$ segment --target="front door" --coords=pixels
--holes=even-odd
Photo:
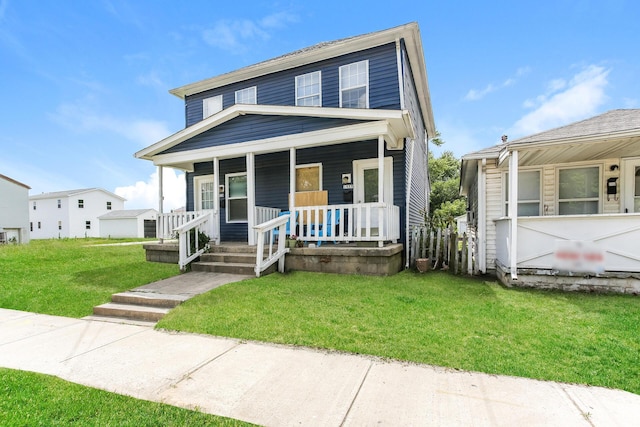
[[[636,158],[632,159],[627,159],[623,160],[623,193],[623,212],[628,213],[640,213],[640,158]]]
[[[198,176],[194,177],[194,211],[197,211],[214,209],[214,197],[217,195],[214,186],[214,175],[206,175],[204,176]]]
[[[378,158],[373,159],[359,160],[353,162],[354,176],[354,202],[359,204],[364,203],[375,203],[379,202],[379,194],[378,190],[379,178]],[[393,163],[391,157],[385,157],[384,164],[383,198],[380,202],[393,205]],[[367,219],[366,215],[368,212],[370,216],[368,220],[371,228],[371,235],[378,235],[380,208],[373,208],[363,211],[360,222],[360,226],[364,235],[367,224]]]

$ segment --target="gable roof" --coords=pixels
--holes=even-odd
[[[390,43],[397,43],[403,39],[406,48],[417,93],[425,95],[418,97],[422,116],[429,136],[435,136],[435,127],[429,91],[424,54],[419,28],[416,22],[406,24],[384,30],[328,42],[324,42],[230,72],[173,89],[168,92],[182,99],[187,96],[233,83],[246,80],[332,58],[353,52],[361,51]]]
[[[108,195],[125,201],[126,199],[122,197],[103,189],[99,188],[88,188],[84,189],[68,190],[56,192],[44,193],[37,195],[30,196],[28,200],[37,200],[59,198],[64,198],[85,193],[96,191],[100,191]]]
[[[14,184],[21,186],[27,189],[31,189],[32,188],[27,185],[22,183],[2,174],[0,174],[0,179],[3,179]]]
[[[135,218],[150,211],[157,213],[155,209],[148,208],[150,209],[143,209],[121,210],[115,210],[102,215],[97,218],[102,219],[111,220],[114,219],[120,219]]]

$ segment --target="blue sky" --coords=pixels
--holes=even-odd
[[[640,108],[640,33],[637,29],[640,2],[623,0],[455,1],[337,1],[307,2],[303,0],[223,2],[212,1],[110,0],[0,0],[0,70],[2,94],[0,105],[0,173],[32,186],[31,194],[97,186],[127,197],[126,208],[157,207],[156,168],[149,162],[133,158],[135,152],[184,127],[184,104],[167,90],[322,42],[389,28],[414,21],[420,24],[436,126],[446,142],[444,148],[459,156],[498,143],[504,133],[511,140],[618,108]],[[184,175],[169,169],[165,174],[166,210],[184,205]]]

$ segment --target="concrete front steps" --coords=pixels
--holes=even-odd
[[[93,307],[93,316],[89,316],[88,319],[97,320],[112,321],[122,323],[130,323],[142,325],[152,325],[156,323],[172,309],[189,298],[188,296],[178,295],[171,295],[137,291],[129,291],[112,295],[112,302]]]
[[[256,255],[256,247],[243,244],[224,244],[222,245],[212,245],[209,252],[201,255],[199,261],[191,264],[191,271],[202,271],[220,273],[226,273],[246,275],[255,275]],[[277,262],[261,274],[267,274],[275,272],[277,268]]]

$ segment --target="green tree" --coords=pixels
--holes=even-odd
[[[445,151],[437,158],[429,151],[429,175],[431,186],[429,220],[434,224],[440,226],[444,226],[452,223],[455,217],[464,214],[466,210],[466,198],[459,195],[460,165],[461,161],[455,157],[452,151]],[[445,143],[440,139],[438,133],[439,146]]]

